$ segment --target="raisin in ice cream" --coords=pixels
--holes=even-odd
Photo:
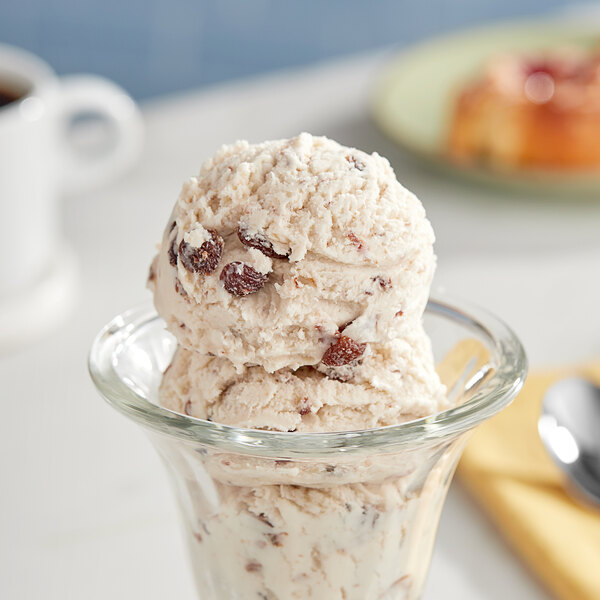
[[[272,374],[257,366],[247,366],[238,371],[226,358],[211,357],[180,347],[163,379],[161,391],[163,405],[174,411],[232,426],[294,432],[346,431],[393,425],[437,412],[444,397],[431,360],[431,347],[422,330],[418,329],[403,338],[370,348],[355,367],[353,375],[347,379],[332,378],[311,367],[302,367],[296,370],[282,369]]]
[[[296,138],[253,145],[243,142],[224,147],[185,184],[175,206],[153,266],[155,305],[182,346],[205,355],[223,357],[240,369],[245,365],[258,365],[268,372],[310,365],[341,366],[361,357],[368,344],[383,344],[406,334],[422,317],[434,269],[433,232],[419,199],[399,184],[387,159],[344,147],[328,139],[303,134]]]
[[[252,145],[242,141],[222,148],[182,187],[148,277],[157,309],[180,344],[162,380],[159,396],[163,407],[189,416],[231,426],[297,434],[361,430],[398,424],[446,409],[445,390],[436,373],[430,343],[421,323],[435,266],[434,235],[420,201],[397,181],[387,159],[342,146],[326,138],[303,134],[295,138]],[[188,527],[198,583],[211,599],[247,598],[261,600],[325,599],[332,600],[405,600],[419,597],[425,568],[407,558],[428,553],[435,528],[424,522],[407,528],[421,502],[441,503],[444,486],[413,457],[369,459],[350,465],[226,456],[208,456],[189,478],[192,521]],[[193,483],[199,479],[210,483],[210,495]]]

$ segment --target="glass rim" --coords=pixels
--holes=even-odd
[[[144,325],[160,318],[149,302],[132,308],[113,318],[94,339],[88,358],[88,366],[91,377],[101,396],[113,407],[147,429],[188,441],[234,453],[276,458],[282,457],[295,459],[329,457],[333,454],[350,455],[390,452],[407,446],[439,441],[466,432],[506,407],[522,388],[527,372],[527,360],[523,347],[514,332],[502,321],[487,311],[464,302],[438,298],[428,301],[426,312],[453,320],[475,330],[486,338],[497,361],[494,372],[467,401],[457,406],[429,416],[395,425],[354,431],[304,433],[268,431],[230,426],[183,415],[162,407],[143,397],[126,384],[115,368],[115,353],[130,335]]]

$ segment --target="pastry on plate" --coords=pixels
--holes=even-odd
[[[536,54],[507,54],[493,58],[484,67],[482,74],[460,91],[451,115],[448,148],[450,156],[456,162],[485,164],[492,167],[503,168],[591,169],[600,168],[600,53],[570,48],[563,48]]]

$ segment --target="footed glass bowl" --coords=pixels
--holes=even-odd
[[[472,429],[508,405],[523,385],[527,367],[524,351],[518,339],[502,322],[484,311],[439,300],[430,300],[425,317],[426,330],[431,338],[439,372],[455,408],[400,425],[360,431],[325,433],[285,433],[236,428],[177,414],[157,405],[157,391],[164,370],[168,365],[177,344],[153,309],[147,306],[131,309],[111,321],[94,340],[89,359],[90,374],[99,391],[111,405],[145,428],[166,464],[179,500],[199,595],[202,600],[418,600],[422,594],[443,501],[462,450]]]

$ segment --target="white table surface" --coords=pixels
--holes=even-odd
[[[480,188],[472,188],[430,172],[403,155],[374,129],[367,115],[369,85],[383,57],[365,56],[286,74],[278,74],[157,101],[144,107],[148,126],[146,151],[137,169],[108,189],[66,202],[66,234],[77,253],[81,270],[80,300],[68,323],[40,342],[0,359],[0,375],[4,389],[0,427],[0,464],[3,485],[0,495],[0,597],[5,599],[76,600],[195,598],[171,497],[159,460],[141,431],[100,401],[86,373],[86,354],[94,334],[114,314],[149,297],[144,288],[148,264],[180,186],[220,144],[244,137],[252,141],[289,136],[305,130],[389,156],[401,181],[420,196],[437,231],[439,264],[436,285],[483,305],[504,317],[521,335],[534,366],[578,361],[600,354],[600,235],[600,202],[530,200]],[[541,600],[550,598],[501,539],[482,512],[455,481],[443,513],[425,600]]]

